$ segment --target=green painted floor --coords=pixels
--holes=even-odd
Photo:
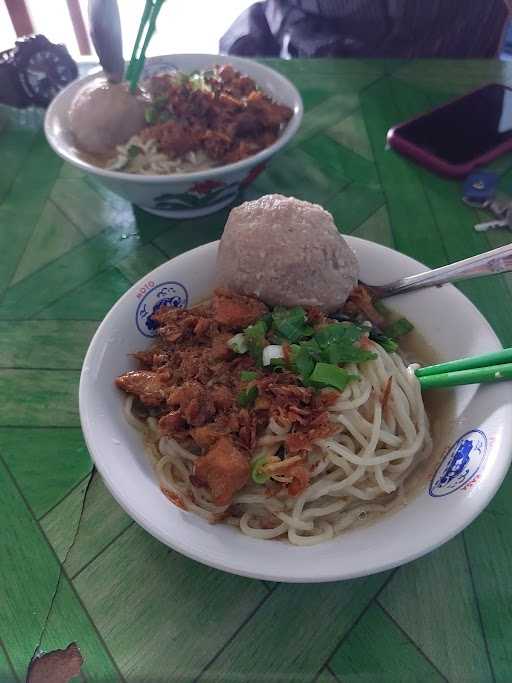
[[[400,569],[363,579],[323,585],[276,585],[230,576],[181,557],[139,529],[114,502],[93,470],[79,427],[77,389],[82,358],[96,326],[117,298],[134,282],[164,260],[220,235],[228,211],[200,220],[173,222],[145,214],[103,189],[54,155],[45,141],[37,113],[0,110],[0,682],[24,681],[29,660],[38,644],[47,651],[77,641],[85,658],[82,681],[95,682],[159,683],[175,681],[370,683],[426,682],[479,683],[512,681],[512,482],[509,476],[489,508],[462,534],[432,554]],[[332,211],[342,231],[392,246],[435,267],[511,241],[510,232],[475,233],[476,212],[461,203],[459,183],[442,180],[412,165],[384,148],[385,132],[392,125],[454,95],[490,81],[512,82],[512,64],[499,62],[271,61],[297,84],[307,109],[299,135],[245,194],[250,198],[277,191],[318,202]],[[504,345],[512,345],[512,275],[464,283],[461,288],[489,319]],[[506,156],[492,166],[502,177],[502,188],[512,193],[512,156]]]

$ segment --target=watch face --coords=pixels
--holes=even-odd
[[[63,60],[61,54],[49,48],[36,51],[26,60],[23,71],[23,80],[29,95],[43,100],[50,101],[62,87],[72,80],[74,76],[67,60]]]

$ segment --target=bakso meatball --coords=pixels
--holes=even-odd
[[[130,93],[128,82],[112,83],[103,78],[97,78],[87,84],[75,96],[70,108],[69,117],[71,130],[74,135],[77,147],[82,151],[93,154],[106,154],[118,145],[126,143],[130,137],[138,132],[144,127],[145,121],[144,115],[145,109],[145,104],[143,99]]]
[[[269,305],[301,306],[317,306],[327,311],[335,310],[343,304],[358,280],[358,264],[354,254],[338,231],[331,214],[318,205],[274,193],[244,204],[232,210],[228,218],[220,243],[217,266],[219,284],[242,294],[256,296]]]

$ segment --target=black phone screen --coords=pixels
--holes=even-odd
[[[409,142],[454,165],[464,164],[494,149],[512,138],[512,90],[497,84],[493,84],[484,87],[415,120],[398,127],[396,133]]]

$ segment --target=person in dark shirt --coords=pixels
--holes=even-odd
[[[254,4],[239,16],[220,41],[220,51],[225,54],[252,56],[301,57],[335,56],[340,57],[410,58],[433,57],[456,58],[483,58],[496,56],[512,5],[512,0],[267,0]]]

